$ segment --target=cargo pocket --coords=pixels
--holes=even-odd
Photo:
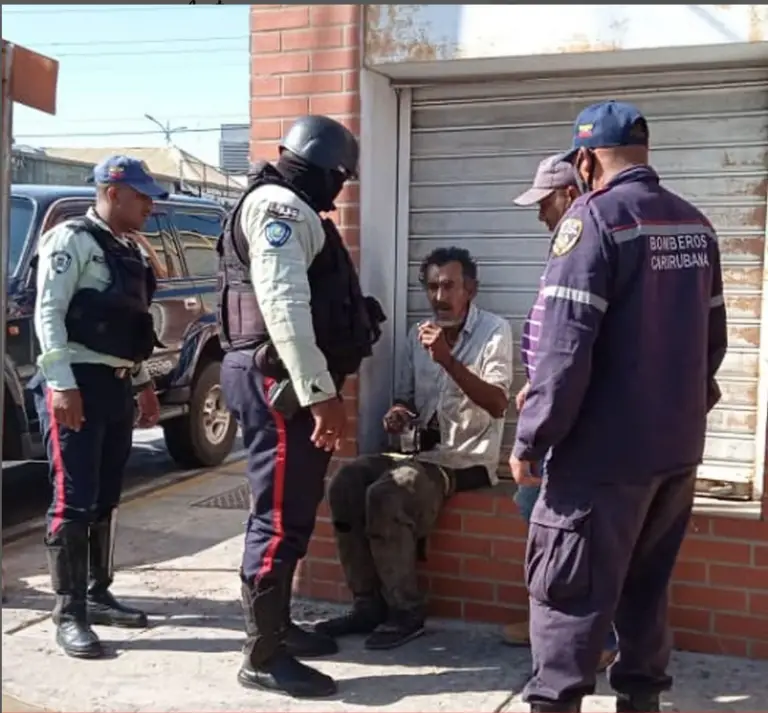
[[[554,512],[540,500],[534,507],[531,514],[529,534],[526,553],[526,585],[530,594],[534,599],[547,603],[554,603],[589,595],[591,587],[591,506],[574,507],[568,514]]]

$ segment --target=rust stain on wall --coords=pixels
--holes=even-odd
[[[748,41],[753,42],[760,42],[766,39],[766,25],[768,25],[768,10],[767,6],[750,5],[748,12]]]
[[[420,27],[416,21],[420,5],[365,5],[365,54],[372,59],[396,59],[400,61],[415,60],[431,60],[439,58],[439,47],[428,39],[428,27]]]
[[[425,5],[366,5],[364,25],[365,29],[365,56],[373,61],[414,61],[441,60],[454,58],[457,49],[455,43],[431,37],[431,25],[421,12]]]

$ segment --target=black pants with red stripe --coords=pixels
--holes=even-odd
[[[52,392],[39,372],[31,381],[29,387],[33,394],[48,457],[50,478],[53,491],[52,501],[47,513],[47,536],[52,539],[63,524],[74,522],[91,524],[106,518],[120,501],[125,466],[131,451],[134,416],[133,392],[130,377],[117,377],[115,368],[92,364],[73,364],[72,369],[81,394],[85,421],[78,432],[57,423],[51,407]]]
[[[242,567],[244,579],[254,581],[273,574],[275,570],[287,571],[305,556],[315,524],[317,508],[324,494],[324,478],[332,455],[315,447],[309,439],[315,424],[308,409],[302,409],[288,421],[269,408],[265,393],[269,381],[255,368],[250,352],[233,352],[225,356],[221,374],[222,390],[228,406],[241,426],[244,444],[247,450],[247,473],[253,497],[254,507],[248,519]]]

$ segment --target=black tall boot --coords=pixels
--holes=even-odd
[[[58,644],[67,655],[77,658],[99,658],[104,654],[100,641],[88,624],[86,610],[86,595],[88,579],[88,524],[67,522],[61,525],[57,532],[46,539],[46,552],[55,598],[55,604],[52,616],[53,621],[56,625],[56,640]]]
[[[294,563],[290,568],[290,573],[288,577],[289,587],[283,611],[283,618],[286,628],[286,636],[285,641],[286,649],[289,654],[298,658],[317,658],[329,656],[338,653],[338,645],[334,639],[318,632],[309,631],[299,626],[291,620],[292,582],[298,563]]]
[[[335,695],[337,688],[332,678],[301,663],[286,650],[285,641],[287,630],[285,619],[285,604],[290,594],[290,579],[287,572],[281,572],[261,579],[254,583],[243,581],[241,589],[241,599],[245,618],[247,639],[243,649],[244,660],[237,677],[240,684],[247,688],[255,688],[284,694],[297,698],[319,698]]]
[[[660,695],[656,694],[628,695],[618,694],[616,702],[616,713],[659,713],[661,709]]]
[[[88,590],[87,603],[88,620],[91,624],[129,628],[145,628],[148,624],[147,615],[143,612],[123,605],[117,601],[109,591],[114,579],[114,554],[117,511],[113,510],[106,518],[92,524],[89,531],[90,586]]]

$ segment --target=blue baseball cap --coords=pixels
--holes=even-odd
[[[627,146],[647,146],[649,137],[647,122],[641,112],[632,104],[610,100],[594,104],[582,110],[574,122],[572,148],[560,157],[566,161],[572,161],[580,148],[605,148]]]
[[[168,197],[168,192],[157,183],[151,175],[145,163],[137,159],[122,155],[115,155],[107,158],[95,166],[93,173],[93,182],[100,185],[117,184],[127,185],[140,193],[153,199],[164,199]]]

